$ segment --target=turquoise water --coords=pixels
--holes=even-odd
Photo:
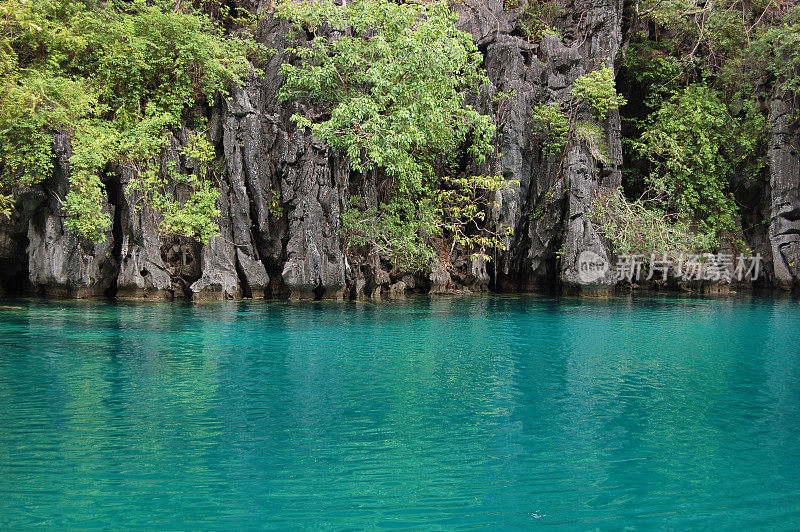
[[[447,529],[468,527],[594,529],[799,529],[800,518],[800,303],[791,299],[704,299],[647,298],[600,301],[488,296],[469,298],[415,299],[377,304],[345,303],[115,304],[111,303],[6,301],[0,309],[0,527],[156,528],[400,528]]]

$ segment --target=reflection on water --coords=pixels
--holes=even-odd
[[[480,525],[588,527],[743,528],[800,528],[800,309],[793,299],[720,299],[626,298],[597,301],[519,297],[469,298],[423,298],[384,303],[315,303],[141,304],[12,302],[0,307],[0,526],[222,528],[234,526],[423,526],[427,528]]]

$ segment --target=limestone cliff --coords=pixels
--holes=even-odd
[[[74,297],[165,298],[221,299],[246,297],[341,298],[371,297],[408,291],[425,292],[555,290],[589,293],[609,291],[615,282],[610,273],[585,285],[577,274],[578,255],[587,249],[608,262],[614,260],[587,216],[597,191],[618,189],[621,181],[620,120],[614,113],[603,124],[610,152],[605,163],[595,158],[590,146],[576,144],[562,160],[545,152],[532,132],[530,117],[533,104],[567,100],[574,79],[602,65],[613,65],[621,44],[622,0],[565,0],[556,23],[561,39],[549,34],[530,40],[521,26],[525,2],[511,3],[500,0],[466,0],[455,4],[461,27],[473,35],[483,54],[491,83],[473,103],[493,117],[498,127],[500,157],[493,169],[520,185],[499,191],[491,223],[513,226],[514,233],[489,264],[471,260],[459,247],[444,251],[427,276],[392,270],[377,254],[348,255],[339,233],[340,214],[353,193],[377,201],[375,175],[352,173],[343,159],[322,141],[295,128],[289,117],[294,113],[311,111],[302,103],[279,103],[276,96],[282,82],[278,67],[284,59],[286,24],[270,16],[271,1],[238,2],[261,16],[256,37],[278,53],[228,99],[205,111],[209,121],[209,138],[224,163],[220,200],[220,234],[204,246],[184,239],[159,237],[154,213],[137,207],[137,197],[125,189],[131,171],[122,169],[106,181],[108,200],[104,207],[115,220],[103,244],[81,241],[64,228],[60,200],[66,193],[70,150],[66,134],[55,136],[56,173],[41,187],[19,192],[21,208],[0,226],[0,289],[11,292],[30,292]],[[772,141],[769,185],[754,191],[752,201],[771,216],[769,234],[749,234],[750,243],[768,259],[768,285],[786,288],[796,285],[800,268],[800,168],[795,97],[781,94],[771,102]],[[179,154],[189,132],[183,131],[162,157],[189,172],[193,163]],[[587,109],[580,118],[590,120]]]

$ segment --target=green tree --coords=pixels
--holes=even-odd
[[[333,1],[303,2],[284,0],[277,3],[277,15],[291,21],[297,29],[312,32],[314,38],[290,50],[299,61],[283,63],[282,71],[287,79],[279,94],[282,100],[308,99],[317,105],[315,116],[295,115],[292,120],[328,142],[346,156],[352,169],[361,172],[377,170],[390,182],[391,193],[380,205],[369,208],[357,197],[343,217],[343,232],[352,246],[375,245],[398,265],[421,270],[434,258],[428,242],[430,237],[448,235],[485,257],[486,248],[501,245],[500,233],[488,233],[484,225],[485,210],[474,208],[487,194],[505,184],[499,176],[450,181],[437,175],[436,167],[452,168],[463,147],[480,164],[493,150],[494,124],[466,102],[465,93],[488,81],[481,67],[482,57],[470,35],[456,28],[457,17],[444,1],[399,3],[388,0],[355,0],[338,7]]]
[[[724,239],[737,239],[740,217],[733,193],[739,180],[758,178],[765,166],[767,143],[766,128],[769,96],[772,91],[790,89],[798,71],[794,62],[800,33],[796,24],[798,7],[767,0],[723,0],[712,2],[677,0],[649,0],[627,4],[631,21],[623,42],[622,77],[632,104],[623,110],[623,156],[626,162],[623,185],[659,213],[666,213],[668,221],[694,234],[698,246],[714,249]]]

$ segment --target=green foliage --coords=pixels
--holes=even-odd
[[[501,188],[517,183],[508,181],[499,176],[473,176],[466,178],[445,179],[442,188],[417,203],[400,196],[380,206],[366,208],[364,199],[358,196],[352,197],[350,207],[342,216],[343,233],[352,247],[366,249],[372,247],[398,268],[413,271],[424,271],[437,256],[427,242],[428,237],[445,233],[457,244],[470,251],[472,259],[490,260],[489,251],[493,249],[505,249],[504,238],[512,234],[512,228],[501,228],[493,232],[485,228],[486,214],[492,203],[492,193]]]
[[[280,191],[276,189],[272,191],[270,198],[268,209],[269,211],[274,217],[279,219],[285,217],[285,210],[282,197]]]
[[[155,189],[152,198],[152,204],[163,216],[160,227],[162,233],[179,235],[196,239],[206,244],[210,238],[218,234],[218,225],[215,219],[221,214],[216,205],[219,194],[210,181],[198,179],[197,175],[172,173],[171,178],[173,183],[192,191],[187,200],[180,202],[171,194],[162,190]]]
[[[98,242],[105,240],[105,233],[111,226],[111,220],[107,213],[102,211],[102,204],[106,196],[100,178],[95,173],[84,173],[71,180],[71,189],[67,194],[63,206],[67,216],[65,223],[67,227],[82,236]]]
[[[500,176],[471,176],[463,178],[449,178],[445,180],[444,186],[436,196],[437,215],[435,220],[452,238],[454,242],[473,252],[470,258],[491,261],[489,250],[496,249],[506,250],[504,239],[514,233],[512,227],[501,227],[492,231],[485,227],[486,215],[493,203],[493,193],[501,188],[511,186],[519,186],[519,182],[507,180]]]
[[[701,237],[715,243],[736,231],[739,215],[732,193],[739,180],[760,177],[767,157],[767,95],[773,90],[788,90],[800,76],[797,46],[800,42],[800,26],[796,25],[798,9],[767,0],[724,0],[712,2],[648,0],[631,6],[635,13],[627,38],[631,41],[624,60],[630,95],[637,102],[623,112],[623,154],[629,170],[623,175],[626,188],[650,194],[651,204],[678,217]]]
[[[436,257],[434,250],[427,244],[426,237],[436,233],[436,210],[431,199],[416,204],[400,199],[381,205],[367,208],[363,198],[354,195],[348,208],[342,215],[342,234],[352,248],[374,249],[398,268],[411,271],[424,271]]]
[[[766,29],[760,39],[752,44],[752,53],[757,54],[766,60],[765,69],[778,79],[782,90],[800,92],[800,6],[794,6],[782,19],[780,24],[776,24]]]
[[[675,88],[677,83],[683,76],[685,67],[680,58],[674,56],[669,42],[659,42],[647,40],[631,43],[623,60],[623,65],[630,73],[633,78],[647,89],[648,93],[668,91]]]
[[[542,138],[545,150],[550,153],[560,153],[566,144],[570,130],[570,121],[566,113],[561,110],[561,104],[557,102],[536,104],[532,110],[533,131]]]
[[[9,0],[0,5],[0,84],[4,90],[0,103],[0,180],[7,191],[17,183],[30,185],[40,182],[53,172],[52,132],[67,131],[71,135],[73,151],[70,190],[64,204],[68,218],[67,225],[81,235],[100,241],[109,225],[108,215],[100,211],[104,196],[101,174],[113,165],[131,165],[141,170],[145,203],[157,209],[166,208],[162,229],[207,239],[216,213],[213,186],[205,181],[206,176],[182,177],[155,169],[158,156],[167,144],[172,132],[182,127],[185,111],[199,101],[210,101],[216,93],[225,93],[230,82],[241,82],[249,69],[248,55],[262,51],[247,38],[224,37],[208,17],[177,1],[161,0],[123,2],[91,0]],[[149,193],[167,188],[165,180],[175,179],[188,190],[188,199],[181,206]]]
[[[11,209],[13,205],[13,199],[10,195],[4,194],[0,194],[0,216],[9,217],[11,213]]]
[[[140,192],[145,203],[161,213],[160,230],[161,234],[171,234],[195,238],[204,243],[217,234],[216,218],[221,213],[216,205],[218,193],[211,179],[205,178],[210,176],[210,166],[215,156],[214,149],[203,134],[191,133],[188,142],[181,151],[181,155],[192,160],[196,173],[186,174],[175,172],[175,161],[169,161],[164,168],[156,164],[145,164],[141,166],[127,186],[127,190]],[[187,196],[182,201],[177,198],[181,196]]]
[[[480,67],[482,59],[470,35],[455,28],[457,17],[443,1],[426,4],[399,4],[386,0],[356,0],[344,8],[333,7],[331,3],[303,3],[287,0],[279,3],[279,15],[312,28],[318,26],[323,15],[329,27],[345,34],[333,40],[318,34],[309,45],[292,49],[302,60],[299,66],[285,62],[281,69],[287,79],[279,94],[282,101],[309,98],[330,109],[330,118],[316,121],[296,114],[294,120],[348,155],[354,169],[364,171],[379,166],[397,180],[400,191],[414,190],[433,175],[433,162],[438,156],[454,153],[462,142],[471,141],[470,151],[481,161],[490,150],[494,127],[488,116],[482,115],[465,103],[464,91],[488,82]]]
[[[719,93],[702,84],[696,84],[688,87],[662,106],[653,116],[641,140],[640,148],[650,159],[653,164],[650,180],[657,193],[663,193],[665,206],[671,211],[679,214],[685,222],[696,224],[700,233],[715,236],[720,236],[735,230],[736,204],[727,189],[728,179],[735,163],[736,132],[738,128],[735,120],[730,117]]]
[[[577,78],[573,84],[571,94],[574,98],[585,101],[589,106],[595,118],[601,121],[605,120],[609,111],[617,109],[627,102],[616,92],[613,69],[603,64],[600,69],[588,73]]]
[[[604,140],[604,133],[600,126],[594,123],[584,121],[576,123],[574,130],[575,138],[579,141],[583,142],[588,148],[595,160],[600,161],[607,164],[611,163],[608,157],[608,148]]]
[[[481,67],[482,57],[470,35],[454,27],[458,17],[443,1],[398,3],[388,0],[354,0],[341,7],[328,0],[317,2],[282,1],[277,4],[277,15],[291,21],[297,28],[313,32],[313,40],[290,50],[299,60],[281,65],[286,81],[280,92],[281,101],[310,99],[321,112],[313,116],[295,115],[293,120],[344,153],[353,169],[364,172],[376,169],[392,183],[390,196],[378,206],[367,208],[358,198],[343,217],[343,233],[354,247],[371,243],[396,262],[416,268],[429,263],[433,256],[426,240],[445,231],[453,238],[460,238],[453,230],[460,215],[472,220],[472,212],[454,207],[459,201],[439,196],[441,182],[434,167],[455,166],[455,157],[464,147],[479,164],[492,152],[495,127],[489,118],[465,103],[465,92],[477,89],[488,80]],[[480,250],[485,243],[482,236],[475,234],[472,244]],[[487,184],[481,180],[472,180],[477,189]]]
[[[552,34],[560,37],[556,24],[560,16],[564,14],[564,10],[558,0],[528,0],[520,20],[522,28],[529,40],[534,41],[539,39],[546,34]],[[506,2],[505,9],[515,9],[519,7],[519,2]]]

